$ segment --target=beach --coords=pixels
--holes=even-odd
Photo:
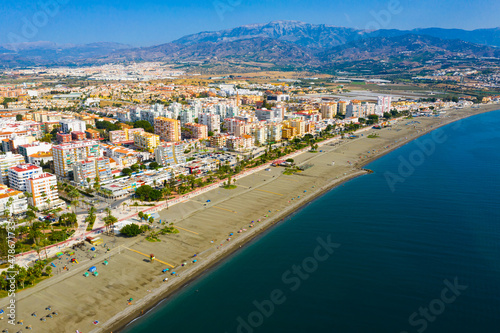
[[[379,130],[366,129],[359,138],[351,140],[334,140],[322,145],[317,153],[306,152],[294,157],[297,164],[311,166],[304,171],[291,175],[283,175],[284,168],[270,166],[270,171],[260,171],[236,181],[237,188],[230,190],[218,188],[171,207],[160,212],[161,220],[175,223],[180,234],[160,236],[162,242],[150,243],[141,236],[131,239],[103,236],[107,245],[112,250],[108,253],[101,247],[96,257],[91,260],[92,252],[77,250],[79,264],[68,264],[62,259],[57,265],[67,264],[70,270],[65,270],[34,287],[21,292],[17,296],[17,320],[24,320],[23,326],[32,325],[34,332],[65,332],[79,330],[83,332],[115,332],[169,295],[182,287],[274,224],[281,222],[298,209],[326,191],[350,179],[367,173],[363,166],[375,159],[438,127],[471,115],[498,109],[498,105],[487,105],[477,109],[450,110],[438,118],[417,118],[409,120],[401,119],[392,127]],[[45,308],[49,305],[58,312],[58,316],[40,321],[41,316],[47,314]],[[96,266],[100,276],[83,277],[84,272],[91,266]],[[12,327],[3,320],[0,324],[3,329]],[[148,256],[155,253],[156,260],[151,263]],[[7,299],[1,299],[0,307],[5,308]],[[366,137],[372,133],[379,134],[375,139]],[[109,259],[109,265],[103,265],[104,259]],[[164,268],[170,269],[167,273],[161,273]],[[92,324],[94,320],[100,321],[97,325]],[[36,311],[37,317],[30,316]]]

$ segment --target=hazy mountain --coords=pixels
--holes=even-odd
[[[32,63],[43,64],[75,62],[93,58],[105,56],[113,52],[131,48],[131,46],[123,44],[105,42],[77,45],[73,44],[58,44],[51,42],[28,42],[30,43],[8,44],[0,45],[0,60],[5,59],[10,59],[11,63],[15,58],[18,63]],[[1,61],[1,64],[5,65],[5,61]],[[4,57],[7,55],[12,55],[12,57]]]
[[[347,44],[333,48],[325,52],[318,54],[319,58],[327,62],[338,61],[351,61],[371,59],[372,60],[390,60],[394,58],[401,59],[417,59],[421,62],[441,57],[459,57],[463,58],[470,57],[500,57],[500,49],[482,45],[475,44],[458,40],[449,40],[428,36],[422,36],[411,34],[393,37],[382,37],[368,38],[347,43]]]
[[[472,43],[500,47],[500,28],[470,30],[433,28],[425,28],[425,29],[401,30],[379,30],[367,35],[367,37],[391,37],[409,34],[424,35],[435,37],[442,39],[457,39]]]
[[[500,28],[471,30],[431,28],[407,31],[391,30],[366,31],[327,25],[317,25],[294,21],[276,21],[265,24],[246,25],[232,29],[212,32],[203,32],[183,37],[173,42],[149,47],[133,48],[127,45],[115,43],[97,43],[81,45],[66,44],[62,45],[49,42],[42,42],[0,45],[0,66],[15,66],[69,64],[86,64],[122,61],[193,61],[216,62],[221,60],[263,62],[279,65],[310,66],[323,66],[332,62],[357,61],[371,59],[410,59],[415,62],[427,61],[433,57],[468,57],[472,59],[482,57],[498,57],[498,49],[490,46],[500,46]]]
[[[184,45],[173,43],[164,44],[148,48],[133,49],[114,53],[100,60],[101,61],[117,60],[152,61],[209,61],[230,60],[264,62],[269,62],[282,65],[295,64],[301,65],[308,64],[314,65],[318,61],[311,51],[298,45],[291,43],[269,38],[258,37],[238,40],[219,42],[212,42],[208,41]]]
[[[337,27],[323,24],[319,25],[310,24],[296,21],[275,21],[265,24],[259,24],[247,25],[231,29],[213,32],[203,32],[183,37],[173,42],[174,44],[191,45],[202,42],[226,42],[258,37],[274,39],[294,43],[298,45],[310,48],[326,48],[344,44],[350,41],[361,38],[365,33],[362,31],[351,28]]]

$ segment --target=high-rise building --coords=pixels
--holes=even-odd
[[[86,124],[85,121],[74,119],[64,119],[59,121],[59,122],[61,126],[61,131],[65,133],[70,133],[74,131],[83,132],[85,132],[86,128]]]
[[[0,155],[0,180],[2,184],[8,185],[8,170],[10,167],[25,163],[24,157],[22,155],[18,154],[13,154],[12,152],[8,152],[4,155]]]
[[[342,115],[346,115],[347,109],[347,104],[349,104],[345,101],[339,101],[337,104],[338,108],[337,110],[337,114]]]
[[[165,144],[158,146],[155,150],[155,159],[157,163],[163,166],[173,166],[179,164],[185,163],[186,161],[184,152],[185,148],[184,144],[178,143],[171,143],[169,144]]]
[[[281,121],[283,120],[282,113],[282,109],[278,108],[273,108],[270,110],[269,110],[265,108],[261,109],[258,109],[254,112],[259,121]]]
[[[331,102],[329,103],[325,103],[321,105],[321,110],[322,118],[325,119],[331,119],[335,117],[337,113],[337,103]]]
[[[184,126],[185,129],[182,134],[185,138],[192,139],[207,139],[208,137],[208,127],[205,125],[194,123],[186,123]]]
[[[97,177],[99,181],[104,181],[108,180],[112,178],[110,163],[109,158],[105,157],[100,157],[98,158],[91,158],[82,161],[78,161],[73,164],[73,177],[75,182],[79,184],[84,186],[88,186],[95,183]]]
[[[378,96],[378,99],[376,111],[377,114],[382,115],[387,112],[387,113],[390,112],[391,108],[391,96]]]
[[[24,192],[28,189],[26,189],[27,180],[32,177],[43,173],[42,168],[31,164],[18,164],[20,165],[10,167],[8,170],[9,176],[9,186],[14,189],[20,191]]]
[[[220,116],[216,114],[206,113],[200,113],[199,116],[199,123],[207,126],[208,127],[208,131],[215,133],[219,133],[220,131]]]
[[[154,119],[154,130],[155,134],[159,135],[161,140],[169,142],[176,142],[180,141],[181,137],[180,138],[181,133],[180,122],[177,120],[172,119],[163,117],[159,117]]]
[[[53,157],[55,174],[61,177],[67,177],[72,169],[73,164],[78,161],[84,160],[90,157],[101,157],[101,151],[98,142],[91,140],[82,141],[73,143],[67,143],[52,147],[52,153]]]
[[[114,131],[110,131],[109,134],[109,141],[114,144],[121,143],[128,141],[127,139],[127,135],[125,131],[126,130],[116,130]]]
[[[137,132],[135,133],[134,134],[134,145],[140,148],[142,148],[148,150],[152,152],[160,143],[160,136],[158,135],[146,132]]]
[[[60,198],[59,200],[57,185],[57,180],[56,176],[49,173],[42,173],[31,178],[27,180],[27,192],[31,194],[28,201],[33,206],[40,209],[50,208],[57,207],[64,205],[64,203]]]

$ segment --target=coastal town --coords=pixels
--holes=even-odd
[[[64,279],[68,281],[67,290],[82,282],[88,292],[95,287],[89,275],[109,282],[99,267],[127,265],[121,252],[161,265],[146,274],[162,273],[157,277],[164,288],[176,283],[176,278],[209,263],[231,249],[228,244],[244,234],[265,229],[264,220],[277,219],[300,203],[328,188],[324,182],[335,184],[366,172],[362,166],[376,155],[392,149],[440,124],[450,121],[464,110],[470,112],[498,104],[500,96],[477,98],[469,96],[438,98],[416,92],[398,92],[387,94],[349,88],[334,80],[328,86],[317,89],[294,80],[276,79],[267,81],[237,78],[188,78],[186,74],[153,64],[142,64],[130,80],[123,78],[131,73],[114,67],[95,69],[72,69],[69,73],[87,77],[87,84],[47,84],[40,80],[0,86],[0,137],[2,141],[0,159],[0,202],[3,263],[0,296],[7,296],[12,286],[9,282],[11,271],[19,272],[14,286],[21,299],[32,300],[39,288],[52,288]],[[54,333],[59,312],[49,307],[31,311],[31,317],[15,318],[14,323],[21,328],[50,327]],[[253,207],[244,207],[241,202],[229,206],[226,201],[235,200],[248,192],[273,196],[282,201],[252,197]],[[73,330],[95,326],[115,313],[125,310],[120,307],[97,319],[90,325],[77,321]],[[127,310],[144,304],[132,300],[145,297],[142,290],[124,304]],[[2,326],[9,319],[6,304],[0,303]],[[309,173],[316,174],[313,182],[292,178]],[[198,238],[174,245],[186,234]],[[203,212],[204,223],[194,223],[199,212]],[[247,222],[241,221],[258,209],[262,210]],[[279,182],[284,180],[292,187],[280,187]],[[170,246],[168,254],[160,245],[165,243]],[[43,71],[38,71],[22,75],[43,75]],[[284,201],[284,193],[295,194]],[[373,82],[374,88],[387,83]],[[51,76],[59,71],[48,69]],[[158,281],[149,279],[148,285]]]

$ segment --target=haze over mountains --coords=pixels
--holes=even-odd
[[[371,60],[384,61],[400,61],[408,63],[430,61],[435,56],[449,58],[457,57],[476,58],[489,57],[500,58],[500,28],[472,30],[431,28],[406,31],[393,29],[370,31],[326,25],[317,25],[294,21],[276,21],[265,24],[248,25],[226,30],[211,32],[203,32],[186,36],[172,42],[149,47],[134,48],[127,45],[115,43],[97,43],[82,45],[58,45],[47,42],[27,43],[15,45],[0,45],[0,65],[4,67],[43,65],[92,64],[128,61],[166,61],[171,62],[192,61],[215,62],[221,61],[260,62],[270,63],[280,66],[309,67],[327,67],[333,63],[351,62]]]

